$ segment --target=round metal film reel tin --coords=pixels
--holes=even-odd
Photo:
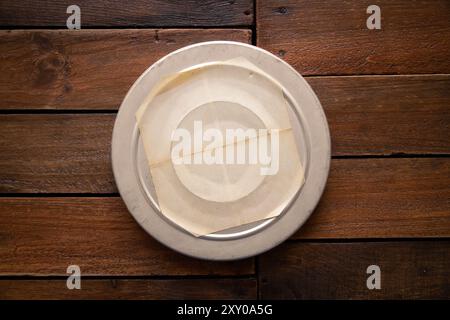
[[[319,201],[327,180],[330,162],[330,137],[326,118],[320,103],[313,91],[301,75],[285,62],[267,51],[247,44],[227,41],[213,41],[191,45],[175,51],[159,60],[141,75],[128,92],[119,110],[115,123],[112,140],[112,163],[114,175],[119,191],[128,209],[140,225],[152,236],[167,246],[181,253],[194,257],[213,260],[233,260],[252,256],[271,249],[292,235],[306,221]],[[258,221],[200,237],[196,237],[166,218],[159,208],[155,190],[137,124],[135,114],[139,107],[150,91],[162,78],[200,64],[231,60],[242,56],[278,82],[282,88],[283,94],[289,106],[288,111],[297,146],[300,151],[300,159],[304,169],[305,182],[280,215],[273,218]]]

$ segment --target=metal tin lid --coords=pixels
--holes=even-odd
[[[128,209],[141,226],[150,234],[165,245],[184,254],[199,258],[215,260],[232,260],[252,256],[272,248],[292,235],[306,220],[312,212],[321,197],[328,175],[330,160],[330,141],[329,132],[325,116],[319,101],[307,82],[289,65],[269,52],[247,44],[225,41],[215,41],[195,44],[175,51],[161,59],[144,72],[128,92],[119,110],[114,127],[112,142],[112,162],[114,174],[119,191]],[[268,75],[280,86],[287,102],[289,115],[297,146],[301,150],[300,157],[303,165],[305,182],[277,216],[198,237],[193,235],[166,217],[159,206],[155,189],[135,116],[138,109],[161,78],[199,65],[235,59],[240,57],[244,58]]]

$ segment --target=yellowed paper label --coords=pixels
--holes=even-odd
[[[280,85],[268,75],[245,59],[238,58],[232,60],[198,65],[173,75],[168,76],[155,86],[137,112],[136,116],[161,212],[174,223],[196,236],[201,236],[245,224],[278,216],[294,197],[304,182],[304,173],[288,113],[289,108]]]

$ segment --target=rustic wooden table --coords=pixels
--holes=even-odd
[[[366,9],[373,1],[254,0],[161,1],[71,1],[1,0],[0,8],[0,299],[78,298],[276,298],[450,298],[450,2],[446,0],[423,1],[377,0],[382,19],[381,30],[368,30]],[[130,86],[145,69],[162,56],[182,46],[207,40],[231,40],[252,43],[279,55],[303,74],[319,96],[328,118],[332,139],[332,162],[330,176],[324,196],[307,224],[288,241],[267,253],[252,259],[223,263],[196,260],[180,255],[158,243],[144,232],[127,211],[116,189],[110,165],[110,143],[114,119],[120,103]],[[66,30],[67,8],[73,2],[81,7],[81,30]],[[66,286],[68,265],[79,265],[82,273],[82,290],[68,290]],[[366,267],[377,264],[381,270],[381,290],[368,290]]]

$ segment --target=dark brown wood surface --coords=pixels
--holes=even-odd
[[[304,75],[385,74],[438,73],[450,73],[450,62],[448,58],[450,50],[450,2],[446,0],[422,0],[418,1],[400,0],[360,1],[282,0],[257,0],[257,44],[262,47],[282,57]],[[367,6],[377,4],[381,9],[381,30],[369,30],[366,26],[366,19],[370,16],[366,12]]]
[[[0,192],[5,193],[110,193],[117,192],[114,182],[110,162],[110,144],[115,114],[60,114],[10,115],[0,115],[0,174]],[[354,112],[354,118],[373,117],[364,122],[348,122],[347,126],[340,116],[341,112],[337,111],[335,116],[332,110],[329,114],[334,155],[350,155],[381,154],[399,152],[408,153],[410,148],[403,149],[404,145],[411,146],[410,142],[402,145],[402,141],[408,141],[408,134],[416,144],[412,146],[414,151],[420,150],[425,154],[429,147],[432,154],[436,149],[448,154],[449,149],[445,147],[448,143],[448,112],[444,111],[433,116],[429,116],[437,125],[422,137],[420,133],[407,128],[408,119],[403,119],[403,129],[391,129],[403,135],[386,134],[387,127],[377,125],[380,121],[378,117],[379,112]],[[411,122],[420,123],[420,115],[427,114],[425,110],[416,114],[411,111]],[[406,116],[393,111],[390,121],[391,127],[395,127],[395,119]],[[371,140],[379,142],[372,150]],[[346,113],[345,118],[352,118],[352,114]],[[334,122],[341,123],[334,126]],[[348,145],[355,145],[350,149]],[[426,121],[423,115],[422,122]],[[358,130],[364,133],[357,134]]]
[[[393,159],[384,159],[332,159],[330,174],[324,194],[318,206],[304,227],[303,226],[293,238],[330,238],[341,239],[355,238],[450,237],[450,162],[450,158],[422,159],[417,158]]]
[[[378,242],[370,243],[366,242],[342,243],[289,243],[259,257],[259,267],[260,293],[262,299],[448,299],[450,295],[450,241],[431,241],[429,242]],[[367,290],[366,281],[369,276],[366,272],[367,266],[376,265],[380,267],[381,275],[381,290]]]
[[[0,135],[2,139],[0,143],[0,192],[31,193],[107,193],[117,192],[110,162],[110,146],[115,115],[107,114],[79,114],[21,115],[0,115]]]
[[[82,31],[65,30],[69,2],[28,0],[20,2],[5,0],[0,3],[0,176],[0,299],[161,299],[186,298],[287,299],[406,299],[450,298],[450,59],[450,3],[445,0],[345,1],[287,0],[132,1],[125,6],[119,1],[80,1]],[[209,40],[231,40],[256,44],[282,57],[304,75],[322,103],[330,126],[333,156],[328,183],[320,203],[305,225],[285,243],[259,257],[233,262],[209,262],[183,256],[157,242],[135,222],[118,195],[111,169],[110,144],[116,111],[127,91],[141,73],[165,54],[189,44]],[[78,264],[82,272],[82,290],[66,290],[67,265]],[[371,3],[381,6],[382,30],[366,29],[367,8]],[[382,290],[368,290],[366,268],[374,264],[381,267]]]
[[[83,275],[152,275],[247,275],[254,274],[253,258],[229,263],[211,262],[187,257],[167,248],[148,235],[137,223],[127,211],[120,198],[0,198],[0,275],[66,275],[67,265],[79,265]]]
[[[163,297],[167,299],[255,299],[257,296],[256,279],[184,279],[180,280],[176,279],[170,280],[134,279],[86,280],[82,279],[82,290],[69,290],[67,289],[65,280],[0,280],[0,299],[3,300],[22,298],[23,299],[116,299],[120,300],[127,299],[157,299]]]
[[[253,0],[173,0],[169,1],[147,0],[135,0],[126,2],[119,0],[98,0],[94,1],[84,0],[71,1],[67,0],[58,1],[44,0],[24,0],[20,1],[8,0],[1,0],[0,5],[0,25],[11,27],[47,27],[51,26],[66,27],[66,22],[69,16],[66,12],[68,6],[75,4],[81,8],[81,27],[106,27],[111,26],[128,28],[138,26],[155,27],[172,27],[183,26],[187,27],[198,26],[238,26],[251,25],[253,21]]]
[[[307,80],[318,96],[327,116],[331,132],[333,155],[386,155],[402,153],[407,154],[450,154],[450,75],[428,75],[426,76],[359,76],[341,77],[312,77]]]
[[[163,56],[174,50],[193,43],[214,40],[229,40],[249,42],[252,34],[249,30],[220,29],[172,30],[145,29],[135,30],[96,30],[75,31],[63,30],[14,30],[0,31],[0,55],[1,59],[0,70],[0,109],[22,108],[27,109],[117,109],[126,93],[142,72]]]
[[[221,274],[253,274],[252,262],[247,260],[236,263],[208,263],[184,257],[165,248],[149,237],[131,217],[120,198],[116,197],[6,198],[0,199],[0,258],[2,262],[0,275],[26,275],[30,274],[63,275],[67,265],[78,264],[86,275],[108,275]],[[329,183],[319,206],[305,226],[293,237],[297,239],[308,239],[393,238],[450,237],[450,221],[449,210],[450,188],[448,181],[450,160],[439,159],[343,159],[333,160]]]

